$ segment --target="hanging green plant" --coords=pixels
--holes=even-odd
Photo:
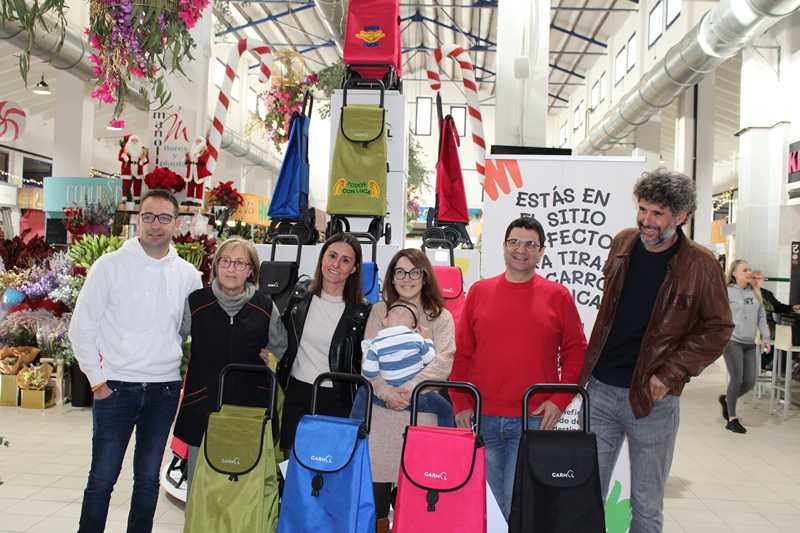
[[[27,78],[30,67],[30,58],[36,32],[57,33],[59,37],[57,51],[63,43],[66,33],[67,22],[64,11],[66,7],[66,0],[46,0],[42,2],[35,0],[31,3],[24,0],[1,0],[0,5],[0,23],[15,22],[19,24],[27,34],[27,40],[19,59],[19,66],[21,76],[27,87]],[[56,20],[49,24],[45,19],[46,14],[51,16]]]
[[[328,99],[333,94],[334,90],[341,88],[342,81],[345,71],[345,67],[343,62],[340,58],[338,61],[322,70],[317,73],[318,80],[315,84],[315,88],[322,92]],[[331,110],[331,105],[329,100],[320,106],[319,111],[322,119],[330,118]]]

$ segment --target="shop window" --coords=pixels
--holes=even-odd
[[[415,135],[420,136],[431,136],[432,110],[432,97],[416,97],[415,122]]]
[[[23,173],[22,177],[23,181],[23,186],[43,187],[43,181],[44,177],[52,176],[52,163],[48,161],[24,157],[23,162]]]
[[[600,95],[601,91],[600,86],[600,82],[598,79],[593,85],[591,91],[591,111],[596,110],[600,102]]]
[[[567,124],[565,121],[561,126],[559,132],[559,147],[564,147],[567,143]]]
[[[575,108],[573,119],[573,129],[577,130],[583,126],[584,122],[584,102],[582,99]]]
[[[8,182],[9,160],[9,156],[8,152],[0,151],[0,182]]]
[[[680,15],[682,6],[682,0],[666,0],[666,28],[669,28],[677,19]]]
[[[602,103],[606,99],[608,88],[607,90],[606,72],[603,72],[599,78],[600,94],[600,98],[599,102]]]
[[[465,106],[450,106],[449,114],[452,116],[458,132],[460,138],[466,136],[466,117],[467,115]]]
[[[659,39],[663,33],[664,25],[664,6],[662,1],[658,1],[654,6],[652,10],[650,11],[648,21],[648,47],[652,47]]]
[[[618,85],[623,79],[625,75],[626,71],[626,48],[622,47],[617,54],[615,58],[615,70],[614,74],[615,78],[615,85]]]
[[[253,88],[248,88],[247,97],[247,110],[249,113],[256,114],[257,112],[257,108],[258,96],[256,92]]]
[[[628,40],[627,45],[627,71],[631,71],[635,67],[636,63],[637,48],[636,43],[636,33],[633,33]]]

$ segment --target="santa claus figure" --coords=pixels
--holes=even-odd
[[[148,150],[142,143],[138,136],[134,134],[130,134],[124,136],[120,144],[120,149],[118,158],[121,163],[121,173],[123,180],[123,194],[126,198],[131,197],[138,201],[141,197],[142,179],[145,172],[145,167],[149,163]]]
[[[206,139],[199,135],[195,139],[185,159],[187,165],[185,180],[187,184],[187,200],[197,205],[202,205],[204,192],[204,185],[205,179],[212,174],[208,169],[208,161],[210,156]]]

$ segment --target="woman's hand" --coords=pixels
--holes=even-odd
[[[771,344],[770,341],[766,340],[768,341],[762,341],[762,351],[763,353],[767,353],[769,352],[771,348]]]
[[[419,325],[417,329],[421,336],[426,339],[432,339],[431,332],[430,328],[427,327],[422,325]]]
[[[410,404],[410,395],[408,392],[404,391],[397,387],[389,386],[383,391],[383,400],[388,408],[398,411],[406,410]]]
[[[265,347],[260,350],[259,355],[266,365],[269,366],[269,355],[270,353],[266,347]]]

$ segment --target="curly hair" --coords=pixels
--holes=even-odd
[[[687,221],[696,209],[696,193],[695,186],[691,178],[681,173],[670,171],[662,166],[650,172],[644,172],[634,187],[634,195],[637,200],[643,200],[664,206],[670,209],[673,215],[681,213],[687,213]]]

